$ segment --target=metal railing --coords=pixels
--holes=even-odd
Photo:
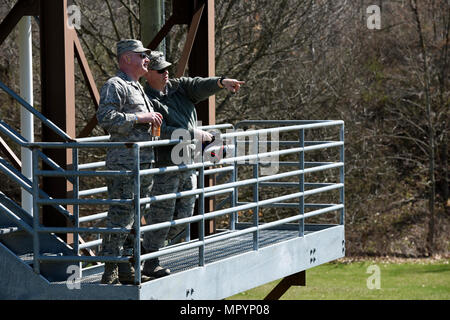
[[[47,261],[67,261],[79,263],[110,262],[133,262],[136,271],[135,282],[140,283],[141,262],[157,257],[195,248],[199,250],[198,266],[205,266],[205,247],[210,244],[246,234],[253,234],[253,250],[259,250],[259,233],[264,230],[280,227],[285,224],[298,223],[298,237],[305,236],[305,219],[331,212],[339,212],[339,224],[344,224],[345,213],[344,194],[344,121],[244,121],[235,126],[229,125],[207,126],[202,129],[228,130],[218,136],[225,142],[228,152],[220,161],[204,160],[183,165],[140,170],[139,156],[143,149],[193,142],[180,139],[129,143],[108,142],[109,136],[96,137],[73,140],[64,139],[68,142],[45,142],[29,143],[4,122],[0,120],[0,131],[21,146],[33,150],[33,177],[32,182],[12,171],[6,163],[0,161],[0,169],[33,195],[33,227],[18,224],[33,236],[33,267],[36,273],[40,273],[40,263]],[[100,221],[107,216],[107,211],[81,216],[79,206],[89,206],[119,204],[134,204],[135,221],[141,222],[141,207],[155,202],[193,196],[198,197],[198,214],[191,217],[149,225],[134,224],[134,229],[97,227],[80,227],[85,223]],[[184,170],[197,170],[199,184],[197,189],[170,194],[140,198],[140,178],[147,175],[155,175]],[[135,233],[134,251],[132,256],[113,257],[103,256],[81,256],[81,250],[97,247],[102,243],[101,239],[80,243],[79,234],[128,233]],[[199,223],[198,239],[186,238],[184,243],[174,246],[168,246],[154,253],[141,254],[140,239],[147,232],[178,225],[189,226],[193,223]],[[104,161],[83,164],[79,162],[79,152],[85,149],[133,148],[135,162],[133,170],[123,171],[97,170],[106,166]],[[134,199],[82,198],[107,193],[104,185],[86,190],[80,190],[80,177],[131,176],[134,180]],[[74,237],[73,256],[41,255],[39,237],[40,233],[72,233]],[[39,188],[40,177],[65,177],[73,186],[73,198],[59,199],[52,198]],[[45,205],[52,205],[73,222],[73,227],[45,227],[40,224],[40,208]],[[69,170],[64,170],[45,155],[43,150],[48,148],[55,149],[61,148],[71,150],[73,167]],[[317,141],[304,139],[307,131],[325,128],[338,128],[335,140]],[[205,221],[227,216],[227,230],[211,237],[205,236]],[[260,214],[264,208],[292,208],[297,213],[263,223]],[[305,157],[310,151],[338,149],[337,160],[306,161]],[[319,172],[331,172],[338,169],[337,182],[307,182],[304,177]],[[326,203],[306,203],[305,198],[319,194],[327,194],[334,190],[339,191],[339,200]],[[230,174],[229,181],[205,187],[205,176]],[[264,188],[297,189],[284,195],[275,195],[263,200]],[[205,200],[216,196],[226,196],[211,213],[205,210]],[[251,201],[240,200],[239,193],[242,188],[251,188]],[[248,211],[252,216],[250,223],[240,223],[239,213]],[[279,169],[276,173],[260,174],[271,166]],[[270,128],[241,130],[253,126],[273,126]],[[39,169],[42,162],[46,163],[50,169],[46,170]],[[282,140],[280,136],[286,134],[290,140]],[[66,208],[69,205],[74,206],[71,214]],[[20,97],[14,97],[25,107],[27,102],[19,101]],[[241,167],[250,167],[250,171],[237,169]],[[44,122],[53,129],[53,123]],[[282,159],[296,156],[295,160]],[[244,177],[238,176],[242,170]],[[298,137],[292,141],[292,136]],[[294,181],[279,181],[287,179]],[[272,139],[266,138],[270,134]]]
[[[108,137],[83,139],[76,142],[62,143],[35,143],[30,146],[33,150],[33,180],[34,218],[34,269],[39,274],[39,263],[45,261],[102,262],[133,262],[136,272],[136,283],[140,282],[140,266],[143,261],[161,256],[195,248],[199,250],[199,266],[205,266],[205,247],[210,244],[246,234],[253,234],[253,250],[259,250],[259,232],[293,222],[298,222],[298,237],[304,236],[305,219],[329,212],[336,211],[340,213],[339,223],[344,224],[344,125],[342,121],[302,122],[297,124],[273,128],[243,131],[235,130],[219,135],[223,140],[233,142],[227,145],[233,152],[217,162],[204,161],[176,166],[140,170],[139,156],[142,149],[181,143],[181,140],[166,140],[149,142],[123,143],[102,142]],[[80,227],[80,223],[102,219],[106,216],[105,212],[80,218],[79,205],[88,205],[134,204],[136,221],[141,221],[141,206],[159,201],[198,196],[198,214],[191,217],[149,225],[142,225],[136,222],[133,230],[116,228]],[[199,182],[198,189],[171,194],[140,198],[140,177],[193,169],[198,170]],[[77,236],[82,233],[100,234],[111,233],[131,233],[136,234],[133,256],[118,257],[96,256],[80,256],[80,250],[100,245],[101,240],[97,240],[80,245]],[[168,247],[152,253],[141,254],[140,239],[144,233],[172,226],[199,223],[199,232],[198,239],[188,240],[180,245]],[[85,149],[124,147],[133,148],[135,163],[133,170],[125,171],[91,170],[105,166],[103,162],[78,164],[78,150]],[[134,180],[134,199],[81,199],[79,195],[90,196],[106,192],[106,187],[95,188],[87,190],[79,190],[79,178],[90,176],[102,177],[111,176],[132,176]],[[74,256],[43,256],[39,254],[39,233],[74,233]],[[44,227],[39,224],[39,211],[41,205],[73,205],[74,227]],[[70,178],[73,184],[73,198],[68,199],[41,198],[37,190],[39,178],[44,176],[63,177]],[[46,159],[40,148],[64,148],[73,150],[73,170],[39,170],[39,161]],[[264,158],[283,157],[290,155],[298,155],[298,162],[277,161],[278,165],[296,166],[296,169],[263,176],[259,174]],[[299,135],[298,141],[278,141],[279,145],[288,145],[286,149],[279,148],[275,150],[260,152],[261,136],[274,133],[280,134],[294,132]],[[259,215],[262,208],[270,206],[296,208],[298,214],[261,224]],[[336,126],[340,129],[337,141],[304,141],[305,130]],[[332,148],[339,148],[339,160],[334,162],[305,162],[305,154],[311,151]],[[230,224],[227,231],[209,238],[205,236],[205,220],[228,216]],[[305,175],[332,169],[339,169],[339,181],[331,183],[305,183]],[[223,194],[231,194],[229,208],[205,212],[205,199]],[[339,203],[306,204],[304,198],[317,194],[325,193],[334,190],[339,190]],[[261,189],[266,186],[295,186],[299,188],[295,192],[260,200]],[[227,171],[231,172],[231,181],[206,187],[204,183],[205,177]],[[253,215],[253,222],[244,229],[237,229],[238,212],[251,211]],[[252,187],[253,199],[247,202],[239,201],[239,188]],[[238,166],[252,166],[252,177],[238,178]],[[240,138],[252,138],[243,144],[250,145],[252,151],[245,154],[239,154]],[[296,178],[299,182],[276,182],[285,178]],[[305,212],[305,208],[319,207],[314,210]],[[297,203],[285,202],[296,199]],[[257,123],[246,122],[252,125]]]

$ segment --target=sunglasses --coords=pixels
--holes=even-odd
[[[143,59],[148,58],[146,59],[150,59],[150,57],[145,53],[140,53],[139,56]]]
[[[157,71],[158,74],[163,74],[168,70],[166,67],[165,69],[159,70],[154,70]]]

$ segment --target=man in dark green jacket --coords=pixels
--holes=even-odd
[[[166,139],[178,139],[180,132],[187,139],[196,139],[203,142],[212,141],[212,134],[197,128],[197,116],[195,105],[224,88],[234,93],[238,91],[244,82],[233,79],[221,77],[202,78],[198,77],[194,78],[183,77],[178,79],[169,79],[168,67],[172,64],[167,62],[161,52],[153,51],[150,57],[149,71],[144,76],[147,81],[145,92],[152,101],[158,101],[156,111],[162,114],[164,120],[161,129],[161,138]],[[153,224],[189,217],[193,214],[195,202],[195,196],[156,202],[151,205],[151,212],[148,223]],[[151,196],[193,190],[197,187],[197,182],[195,170],[186,170],[156,175],[155,174],[153,187]],[[163,246],[166,239],[171,239],[184,230],[185,226],[180,225],[145,233],[143,246],[147,253],[158,251]],[[172,146],[157,148],[157,167],[162,167],[190,163],[190,158],[188,154],[179,155]],[[169,274],[171,270],[161,267],[158,259],[146,260],[142,274],[154,277],[161,277]]]

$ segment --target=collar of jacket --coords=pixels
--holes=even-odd
[[[163,91],[156,90],[147,83],[146,82],[145,89],[146,93],[153,98],[160,100],[169,95],[178,89],[179,83],[180,82],[176,80],[178,79],[169,79],[169,81]]]
[[[118,73],[117,71],[116,76],[121,78],[123,80],[127,82],[132,85],[136,85],[140,83],[139,82],[132,79],[124,72],[122,70],[118,70]]]

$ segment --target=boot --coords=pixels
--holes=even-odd
[[[120,263],[118,266],[118,276],[120,283],[125,284],[135,284],[135,270],[132,264],[128,262],[129,263]],[[151,278],[146,276],[142,274],[141,277],[141,282],[146,282],[151,280]]]
[[[104,284],[120,284],[118,272],[118,267],[116,263],[107,263],[109,262],[105,263],[104,272],[102,276],[101,283]]]
[[[161,266],[160,265],[158,257],[150,260],[145,261],[144,266],[142,273],[143,275],[154,278],[160,278],[165,276],[170,275],[170,270]]]

